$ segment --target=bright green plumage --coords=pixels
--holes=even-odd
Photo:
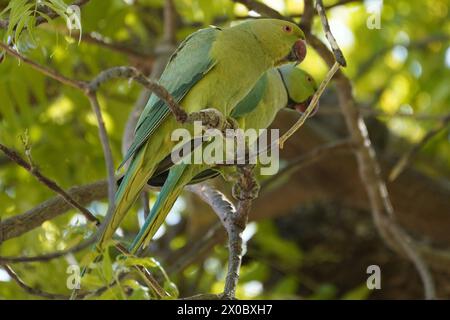
[[[244,98],[265,71],[278,64],[285,62],[295,43],[304,38],[303,32],[294,24],[285,21],[270,19],[256,19],[226,29],[212,28],[204,29],[194,33],[185,40],[171,58],[159,81],[173,96],[186,112],[190,113],[209,108],[216,109],[226,116],[230,114],[238,102]],[[177,142],[171,141],[171,133],[181,126],[171,114],[166,104],[153,95],[149,101],[139,120],[132,144],[123,161],[130,160],[130,164],[116,194],[116,207],[111,219],[103,230],[99,243],[100,250],[112,236],[127,212],[137,198],[148,179],[153,175],[158,165],[172,150]],[[184,125],[187,129],[192,129],[192,125]]]
[[[170,59],[166,68],[159,81],[159,83],[167,89],[178,103],[180,102],[189,91],[217,62],[210,55],[211,48],[215,39],[220,31],[218,28],[210,28],[206,29],[202,29],[192,34],[182,42]],[[122,165],[127,161],[158,127],[166,117],[170,115],[170,111],[166,104],[156,96],[152,95],[139,119],[136,127],[134,140],[123,160]]]
[[[274,119],[278,111],[288,105],[288,101],[295,103],[301,103],[307,101],[314,93],[316,89],[316,84],[308,74],[294,65],[290,64],[280,69],[272,69],[262,76],[258,82],[250,92],[236,107],[232,113],[240,123],[241,129],[262,129],[267,128]],[[212,169],[214,165],[197,165],[178,164],[172,167],[157,199],[145,223],[129,248],[131,253],[135,253],[143,243],[145,246],[150,240],[164,221],[167,215],[186,184],[191,183],[193,179],[202,180],[197,178],[203,174],[204,178],[216,174]]]

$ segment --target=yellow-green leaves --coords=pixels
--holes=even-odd
[[[80,38],[82,29],[80,19],[79,8],[75,6],[70,6],[61,0],[45,0],[41,1],[17,0],[11,0],[7,6],[0,14],[0,18],[8,20],[8,24],[5,41],[15,44],[17,48],[23,50],[29,47],[37,46],[37,42],[34,34],[38,20],[45,20],[49,23],[52,23],[52,15],[56,15],[63,18],[70,32],[75,29],[80,31]]]

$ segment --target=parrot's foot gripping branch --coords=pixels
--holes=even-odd
[[[239,176],[233,188],[233,196],[238,201],[237,210],[226,217],[224,223],[228,234],[229,246],[229,260],[228,271],[226,279],[224,291],[221,297],[223,299],[234,299],[239,277],[239,272],[242,260],[242,248],[243,244],[242,233],[245,229],[248,220],[248,216],[251,206],[252,201],[258,196],[259,186],[254,176],[253,171],[254,165],[243,165],[238,167]]]
[[[225,117],[222,113],[217,110],[212,108],[208,108],[200,111],[191,113],[187,115],[184,122],[192,123],[196,121],[200,121],[205,128],[210,129],[217,129],[225,133],[226,129],[237,129],[238,127],[237,121],[230,117]]]

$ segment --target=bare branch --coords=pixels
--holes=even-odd
[[[229,259],[228,270],[225,283],[224,292],[222,298],[231,299],[235,297],[235,292],[239,277],[239,272],[242,260],[242,248],[243,244],[242,233],[246,226],[251,205],[253,199],[257,197],[259,187],[253,175],[253,166],[249,165],[238,166],[238,180],[233,189],[233,195],[238,201],[237,210],[232,202],[227,199],[224,194],[212,188],[205,184],[189,186],[187,189],[195,193],[211,207],[218,216],[228,235],[229,251]],[[175,265],[185,267],[186,261],[191,261],[192,256],[196,256],[205,249],[210,241],[216,239],[221,230],[216,224],[201,241],[196,242],[195,249],[195,255],[192,255],[186,259],[182,257]]]
[[[313,0],[304,0],[304,8],[303,13],[301,17],[300,26],[304,31],[305,32],[310,32],[312,23],[315,15],[314,9]]]
[[[29,294],[49,299],[60,300],[68,300],[69,296],[58,294],[53,293],[49,293],[39,289],[28,286],[17,274],[11,267],[5,264],[4,263],[3,268],[12,279],[23,289]]]
[[[43,202],[35,207],[24,213],[2,220],[0,224],[0,242],[19,236],[40,226],[43,222],[54,219],[60,215],[65,213],[74,207],[66,201],[61,195],[59,195]],[[93,183],[81,186],[72,187],[66,191],[69,196],[82,206],[86,206],[93,201],[103,199],[107,196],[107,180],[101,180]]]
[[[115,204],[115,195],[117,187],[116,184],[114,163],[111,149],[102,114],[98,101],[96,93],[93,91],[87,94],[89,100],[92,108],[96,116],[99,129],[99,135],[104,155],[107,170],[108,184],[108,196],[109,202],[108,213],[114,212]],[[107,217],[109,216],[107,213]]]
[[[205,202],[210,206],[217,215],[224,226],[226,225],[226,222],[229,216],[236,214],[236,209],[233,203],[229,200],[226,197],[223,193],[213,188],[205,183],[201,183],[203,184],[187,185],[186,189],[196,194]]]
[[[36,167],[32,166],[22,158],[21,158],[19,154],[0,143],[0,149],[6,156],[19,165],[35,176],[37,180],[58,194],[70,205],[74,208],[80,211],[88,220],[98,222],[97,218],[88,210],[81,205],[76,201],[55,182],[42,174]]]
[[[177,120],[183,122],[187,119],[187,114],[186,114],[167,90],[156,82],[149,79],[134,67],[126,67],[123,66],[119,67],[113,67],[109,69],[102,71],[97,77],[92,80],[88,86],[88,91],[97,91],[101,84],[114,78],[121,78],[132,79],[139,83],[152,92],[162,100],[165,101]]]
[[[71,79],[66,77],[54,70],[41,65],[24,56],[6,44],[0,41],[0,48],[2,48],[9,54],[17,58],[23,62],[29,65],[34,69],[46,75],[51,78],[56,80],[66,85],[79,89],[83,91],[85,90],[87,84],[85,82]]]
[[[389,181],[394,181],[403,171],[406,167],[412,160],[422,147],[428,143],[428,141],[447,128],[450,121],[450,113],[441,119],[440,123],[436,127],[431,130],[417,143],[403,156],[401,158],[394,166],[389,175]]]
[[[45,262],[78,252],[88,247],[96,242],[96,236],[91,236],[91,237],[76,245],[72,247],[65,250],[62,250],[46,254],[38,255],[34,256],[18,257],[14,257],[0,256],[0,264],[24,263],[39,262]]]
[[[345,67],[347,64],[345,58],[334,37],[331,31],[322,1],[323,0],[316,0],[316,9],[321,19],[322,25],[323,26],[326,37],[330,44],[335,57],[337,62],[342,66]]]
[[[240,3],[247,7],[249,10],[253,10],[263,15],[283,20],[287,20],[286,18],[277,11],[265,4],[264,3],[252,0],[231,0],[236,3]]]
[[[236,289],[238,283],[240,267],[242,262],[242,256],[243,244],[242,233],[245,229],[247,223],[252,201],[256,198],[259,191],[259,187],[253,174],[253,165],[244,165],[242,166],[238,166],[238,172],[239,174],[237,183],[233,187],[233,195],[238,201],[237,210],[226,217],[224,221],[228,236],[229,249],[228,270],[225,282],[224,294],[224,298],[234,298]]]

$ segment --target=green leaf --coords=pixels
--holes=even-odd
[[[158,263],[153,258],[149,257],[142,258],[134,257],[127,257],[124,259],[119,260],[119,262],[128,267],[133,266],[142,266],[146,268],[153,268],[158,267]]]

